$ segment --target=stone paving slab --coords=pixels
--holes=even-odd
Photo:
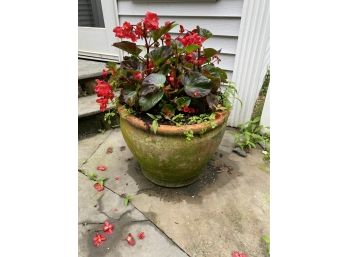
[[[81,59],[78,59],[78,77],[79,81],[81,79],[91,78],[99,76],[101,76],[102,72],[102,71],[105,67],[105,63],[101,62],[94,61]]]
[[[84,139],[78,141],[78,167],[80,168],[83,163],[88,160],[97,149],[111,133],[111,130],[108,130],[103,133],[101,133],[97,134],[92,137]]]
[[[124,257],[134,256],[145,257],[187,257],[187,254],[176,245],[148,219],[131,204],[124,206],[124,199],[106,188],[101,192],[96,191],[93,187],[94,182],[89,180],[85,175],[79,172],[78,175],[78,189],[79,199],[78,210],[79,214],[78,218],[79,222],[79,257],[111,256]],[[107,241],[100,247],[93,246],[93,237],[97,232],[102,233],[103,222],[107,220],[115,226],[114,231],[112,235],[106,235]],[[136,240],[136,246],[129,246],[125,239],[128,233],[132,233]],[[140,232],[144,232],[146,237],[142,240],[137,240],[136,235]]]
[[[233,130],[227,130],[220,146],[214,157],[207,166],[200,180],[190,186],[174,189],[169,189],[154,185],[145,178],[123,139],[120,130],[115,129],[82,168],[86,170],[95,171],[96,167],[102,164],[109,168],[102,175],[109,178],[105,185],[118,194],[129,194],[134,196],[132,202],[140,211],[171,238],[192,257],[215,257],[230,256],[233,250],[246,252],[249,257],[256,257],[265,256],[265,250],[261,240],[261,235],[269,235],[269,175],[268,166],[264,163],[260,150],[252,151],[246,159],[232,153],[233,143]],[[107,154],[106,150],[111,146],[114,152]]]

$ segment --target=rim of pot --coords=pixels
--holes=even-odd
[[[227,120],[229,112],[227,111],[217,111],[215,119],[216,126],[212,129],[210,122],[204,122],[199,124],[187,125],[178,126],[172,125],[159,125],[156,134],[169,135],[181,135],[185,132],[190,130],[195,134],[200,134],[202,131],[207,132],[211,130],[217,129],[219,127]],[[136,127],[145,131],[149,131],[149,127],[145,123],[144,121],[134,115],[128,114],[124,106],[118,106],[118,110],[120,117],[128,121],[132,126]]]

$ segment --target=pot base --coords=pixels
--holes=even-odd
[[[199,178],[201,174],[192,178],[184,180],[185,181],[175,182],[167,181],[154,177],[150,175],[152,173],[147,172],[143,169],[141,167],[141,171],[142,173],[145,177],[147,179],[150,181],[155,184],[163,187],[174,188],[184,187],[192,184],[196,182]]]

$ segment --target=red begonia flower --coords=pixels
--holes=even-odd
[[[100,106],[100,110],[103,112],[106,110],[108,102],[108,99],[106,98],[99,98],[96,100],[97,104],[98,102]]]
[[[108,73],[106,69],[103,69],[102,72],[102,77],[105,78],[107,77]]]
[[[139,72],[135,72],[133,75],[133,77],[134,79],[140,81],[138,80],[142,80],[143,76],[142,77],[142,72],[138,71]]]
[[[233,254],[230,256],[235,257],[246,257],[248,256],[244,253],[235,251],[231,253]]]
[[[164,41],[166,46],[170,46],[171,44],[171,37],[169,33],[166,33],[164,36]]]
[[[141,240],[144,239],[145,235],[144,232],[139,232],[141,233],[138,233],[137,237]]]
[[[142,22],[141,22],[137,23],[137,24],[135,28],[135,31],[134,31],[136,35],[138,38],[143,37],[144,37],[143,27]]]
[[[111,85],[109,84],[105,81],[97,79],[97,81],[96,79],[97,84],[95,88],[95,91],[98,97],[101,97],[96,100],[96,102],[100,104],[100,109],[101,111],[105,111],[107,107],[108,101],[113,99],[114,97],[114,93],[113,93]]]
[[[113,233],[114,225],[110,223],[107,221],[104,222],[103,231],[108,234],[112,234]]]
[[[108,168],[104,165],[99,165],[98,167],[97,165],[97,170],[102,171],[108,170],[106,169]]]
[[[134,246],[136,243],[134,238],[131,233],[129,233],[126,239],[127,243],[132,246]]]
[[[184,106],[182,109],[183,112],[189,113],[190,109],[188,106]]]
[[[93,242],[96,247],[97,247],[101,246],[104,242],[105,240],[106,242],[107,238],[101,234],[97,233],[96,234],[93,238]]]
[[[156,13],[148,12],[146,12],[146,15],[144,21],[144,25],[146,29],[150,31],[155,30],[159,28],[159,24],[158,23],[159,19]]]
[[[188,33],[182,37],[178,37],[177,40],[181,42],[184,46],[195,44],[201,46],[202,46],[202,44],[205,40],[205,38],[200,36],[198,33],[192,32],[194,33],[190,32]]]
[[[104,186],[99,183],[95,183],[94,186],[95,189],[99,192],[104,190]]]
[[[199,57],[197,61],[198,66],[199,65],[203,65],[207,60],[207,58],[205,57]]]

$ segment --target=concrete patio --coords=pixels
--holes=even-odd
[[[234,129],[228,129],[218,150],[207,166],[201,178],[195,183],[187,187],[172,189],[156,186],[144,178],[139,167],[128,148],[119,129],[114,129],[79,141],[79,256],[145,256],[160,257],[167,256],[216,257],[231,256],[232,251],[244,252],[250,257],[266,256],[266,251],[261,239],[262,235],[269,235],[269,167],[262,159],[263,155],[260,150],[253,150],[245,159],[232,152]],[[95,247],[92,242],[93,236],[106,219],[115,225],[115,231],[100,248]],[[105,183],[105,191],[97,192],[93,187],[94,182],[89,180],[82,172],[95,172],[99,175],[108,179]],[[124,240],[129,232],[136,236],[139,231],[145,231],[145,238],[141,240],[136,239],[136,245],[132,247]],[[132,202],[126,207],[121,196],[132,195]],[[107,165],[107,171],[96,171],[98,165]],[[107,153],[107,148],[112,149],[112,153]]]

